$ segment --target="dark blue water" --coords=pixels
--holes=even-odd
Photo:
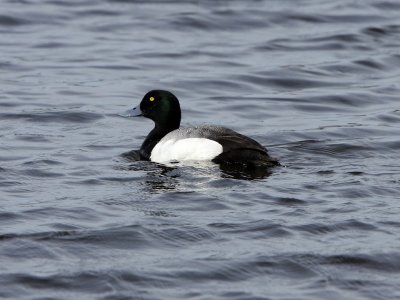
[[[3,0],[0,9],[0,299],[291,299],[400,299],[400,20],[400,2],[392,0],[332,1],[193,1]],[[230,127],[261,142],[284,165],[269,172],[252,174],[208,164],[166,166],[126,159],[119,154],[138,148],[153,125],[146,119],[127,120],[117,115],[137,104],[150,89],[167,89],[175,93],[181,101],[184,125],[215,124]]]

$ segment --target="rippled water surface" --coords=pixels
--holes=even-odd
[[[400,3],[396,0],[201,1],[3,0],[0,8],[0,299],[369,299],[400,299],[400,139]],[[138,148],[153,125],[148,119],[123,119],[117,115],[137,104],[149,89],[170,89],[181,101],[184,126],[211,123],[230,127],[259,141],[284,165],[269,172],[251,174],[224,169],[214,164],[171,165],[165,166],[121,157],[121,153]]]

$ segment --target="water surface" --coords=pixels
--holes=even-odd
[[[400,105],[400,5],[395,1],[372,0],[362,1],[123,1],[5,0],[0,5],[0,235],[0,298],[7,299],[400,299],[399,142]],[[230,127],[259,141],[284,165],[263,174],[243,174],[208,164],[162,166],[147,162],[127,160],[119,154],[138,148],[153,125],[146,119],[126,120],[117,114],[138,104],[147,91],[155,88],[172,90],[182,102],[184,126],[210,123]]]

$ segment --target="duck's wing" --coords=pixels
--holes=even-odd
[[[205,126],[203,129],[210,137],[219,143],[223,146],[223,152],[227,152],[234,151],[242,149],[259,151],[259,152],[267,154],[267,149],[253,139],[228,128],[222,127],[216,127],[212,126],[212,127]]]
[[[267,150],[260,144],[256,141],[248,137],[228,128],[220,126],[197,126],[199,127],[180,128],[168,134],[165,138],[179,140],[179,139],[192,138],[194,137],[199,138],[203,138],[213,140],[221,144],[223,148],[223,152],[227,152],[239,150],[252,150],[267,154]]]
[[[215,126],[198,126],[200,127],[180,128],[172,132],[165,136],[166,139],[170,139],[177,140],[191,138],[201,138],[213,140],[222,145],[222,152],[212,160],[217,163],[242,163],[254,165],[260,165],[270,167],[279,165],[279,162],[268,155],[267,149],[257,142],[249,137],[245,136],[225,127]]]

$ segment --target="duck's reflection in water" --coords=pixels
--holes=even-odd
[[[185,177],[186,181],[196,181],[197,177],[209,176],[211,178],[227,178],[245,180],[260,180],[269,177],[273,171],[272,167],[248,165],[242,164],[217,164],[210,162],[195,162],[182,164],[178,163],[158,164],[147,161],[140,160],[140,155],[138,150],[133,150],[120,155],[126,160],[133,163],[124,168],[133,171],[146,171],[147,176],[146,176],[145,182],[152,191],[172,190],[176,189],[180,184],[179,177]],[[194,173],[189,175],[187,170],[190,170],[189,173]]]

